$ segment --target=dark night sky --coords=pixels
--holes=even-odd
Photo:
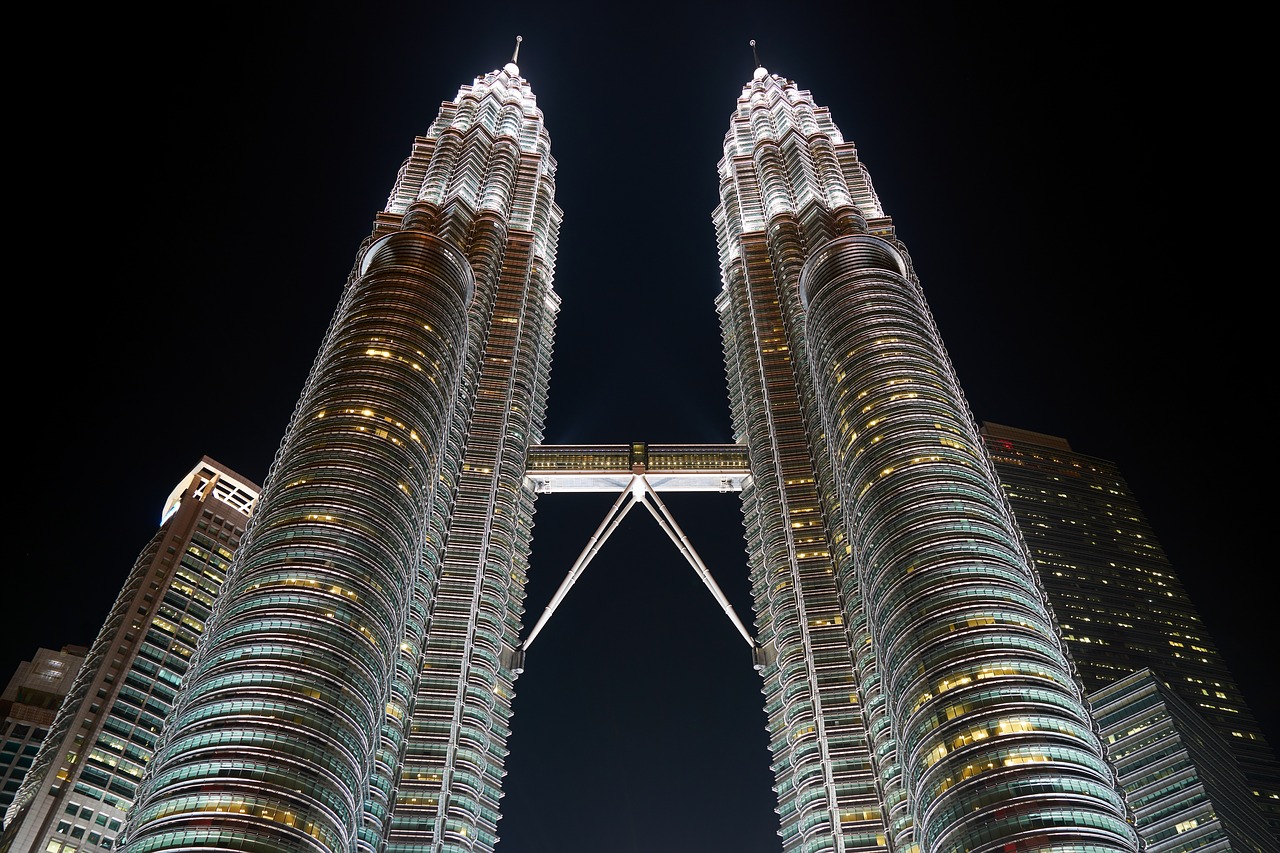
[[[811,91],[858,150],[911,255],[976,418],[1063,436],[1079,451],[1118,462],[1273,744],[1280,742],[1274,686],[1274,566],[1257,543],[1264,522],[1256,471],[1268,456],[1272,354],[1261,355],[1262,297],[1253,296],[1249,210],[1236,200],[1257,183],[1253,119],[1229,106],[1248,84],[1211,20],[1117,19],[1109,5],[829,4],[802,2],[613,7],[522,3],[437,11],[432,4],[307,5],[304,13],[230,3],[181,22],[105,16],[48,44],[45,62],[14,87],[13,211],[25,218],[8,312],[15,332],[11,432],[19,472],[8,510],[21,563],[8,571],[0,680],[38,648],[90,642],[172,488],[204,454],[261,483],[356,255],[412,143],[464,82],[504,64],[521,34],[520,66],[545,114],[559,168],[557,200],[565,212],[554,287],[562,298],[545,442],[731,442],[715,297],[721,286],[710,215],[717,199],[716,165],[735,100],[754,68],[747,40],[758,39],[762,64]],[[508,853],[777,851],[760,688],[746,644],[648,514],[632,512],[532,646],[517,694],[499,850]],[[539,501],[527,611],[531,627],[614,497],[554,495]],[[746,623],[750,609],[736,496],[663,496]]]

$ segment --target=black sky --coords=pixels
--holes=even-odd
[[[19,470],[9,509],[19,563],[6,574],[0,679],[38,648],[90,643],[172,487],[206,454],[261,483],[354,259],[412,143],[464,82],[504,64],[521,34],[520,66],[547,118],[564,216],[555,283],[561,300],[545,442],[732,442],[714,298],[720,285],[711,218],[722,142],[736,98],[754,69],[748,39],[757,39],[763,65],[808,89],[857,148],[912,258],[976,418],[1067,437],[1074,449],[1118,463],[1273,744],[1280,742],[1274,681],[1276,587],[1263,494],[1270,458],[1271,366],[1252,256],[1261,234],[1238,199],[1258,183],[1247,83],[1214,18],[1117,17],[1111,5],[772,3],[682,5],[468,4],[309,4],[294,11],[230,3],[175,22],[112,15],[40,36],[44,59],[14,88],[11,167],[22,239],[13,239],[11,445]],[[747,647],[686,563],[645,514],[631,513],[534,644],[517,687],[501,853],[779,850],[759,688]],[[612,502],[612,496],[555,495],[539,501],[527,610],[531,626]],[[750,609],[736,496],[663,496],[745,622]]]

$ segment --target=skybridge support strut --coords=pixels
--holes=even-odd
[[[527,650],[590,562],[630,510],[638,503],[643,504],[691,565],[745,641],[754,649],[756,644],[686,536],[649,482],[642,466],[636,466],[631,478],[569,571],[521,648]]]

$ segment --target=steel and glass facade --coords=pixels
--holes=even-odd
[[[66,646],[59,650],[39,648],[30,660],[21,664],[0,696],[0,831],[6,824],[6,813],[28,771],[34,764],[41,746],[68,692],[88,650],[82,646]]]
[[[130,853],[203,847],[259,851],[480,850],[493,848],[514,674],[509,665],[520,624],[534,496],[523,484],[528,446],[540,440],[557,298],[551,288],[560,211],[554,202],[554,159],[533,94],[514,62],[463,87],[413,147],[357,260],[265,485],[261,501],[152,763],[126,831]]]
[[[1267,852],[1277,849],[1273,836],[1226,741],[1164,679],[1146,667],[1089,694],[1109,753],[1117,769],[1147,853],[1175,853],[1231,851]]]
[[[206,456],[178,483],[162,507],[160,526],[137,558],[75,677],[6,816],[6,827],[0,846],[7,853],[90,853],[117,850],[124,820],[137,795],[139,781],[156,748],[159,733],[173,707],[181,683],[259,496],[259,486]]]
[[[742,494],[784,850],[935,851],[1038,850],[1135,850],[1138,843],[1072,666],[910,263],[852,145],[844,140],[829,114],[793,83],[759,68],[736,102],[720,165],[721,202],[714,214],[724,286],[719,301],[735,429],[748,451],[753,480]]]
[[[1113,462],[1073,450],[1066,438],[985,422],[981,431],[1008,499],[1026,539],[1079,674],[1091,697],[1139,670],[1151,669],[1213,728],[1236,758],[1254,796],[1280,844],[1280,768],[1253,712],[1124,477]]]
[[[438,572],[436,583],[424,587],[422,600],[429,608],[429,632],[422,633],[415,619],[412,630],[422,646],[410,724],[406,728],[398,779],[393,816],[385,830],[386,850],[486,851],[494,849],[516,670],[513,654],[519,645],[535,496],[524,483],[529,447],[542,441],[558,297],[552,287],[561,213],[554,200],[556,166],[542,115],[529,86],[513,63],[483,77],[444,105],[428,136],[417,140],[388,201],[391,212],[411,203],[439,209],[438,234],[462,248],[475,274],[475,291],[467,315],[467,336],[457,394],[459,403],[449,424],[447,466],[441,477],[451,499],[437,501],[428,549],[441,545]],[[404,660],[402,685],[408,690],[413,657]]]

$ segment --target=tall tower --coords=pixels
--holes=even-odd
[[[0,850],[15,853],[113,849],[168,714],[226,572],[259,496],[257,485],[206,456],[175,487],[162,507],[159,528],[138,556],[62,702],[32,766],[8,810]]]
[[[1074,451],[1066,438],[985,422],[981,430],[1011,505],[1028,543],[1083,682],[1091,697],[1138,670],[1152,669],[1215,730],[1233,754],[1278,839],[1280,835],[1280,767],[1255,716],[1122,473],[1111,461]]]
[[[59,708],[72,686],[74,677],[82,664],[88,649],[82,646],[64,646],[60,651],[39,648],[30,660],[21,664],[0,696],[0,832],[5,826],[5,814],[29,768],[31,768]]]
[[[1135,823],[1149,853],[1227,850],[1263,852],[1277,850],[1274,831],[1268,824],[1226,740],[1158,674],[1144,667],[1090,694],[1090,699],[1134,815]]]
[[[454,101],[444,103],[429,133],[416,141],[389,198],[388,213],[423,207],[439,212],[435,233],[464,252],[476,282],[467,317],[467,337],[443,476],[450,498],[436,500],[431,541],[445,544],[441,557],[428,554],[424,567],[439,562],[434,583],[424,577],[424,603],[430,603],[429,632],[414,618],[404,640],[423,643],[421,660],[403,656],[403,686],[419,671],[411,725],[406,727],[402,766],[388,765],[399,777],[393,817],[386,827],[387,851],[492,850],[495,843],[514,680],[520,669],[519,637],[534,511],[534,492],[524,484],[529,447],[542,441],[558,297],[552,287],[561,211],[554,201],[556,164],[550,153],[550,139],[528,82],[519,75],[516,52],[510,64],[463,87]]]
[[[533,507],[533,493],[522,486],[528,446],[541,438],[557,298],[551,288],[561,212],[554,202],[555,165],[540,110],[513,60],[465,85],[414,145],[356,261],[264,487],[259,506],[204,634],[141,790],[126,832],[129,853],[190,848],[302,851],[491,849],[494,844]]]
[[[735,431],[748,450],[752,481],[743,494],[748,556],[784,849],[928,851],[1034,849],[1135,850],[1137,841],[1068,654],[911,266],[852,143],[844,141],[830,114],[794,83],[758,67],[736,103],[720,164],[720,202],[714,214],[724,286],[718,299]]]

